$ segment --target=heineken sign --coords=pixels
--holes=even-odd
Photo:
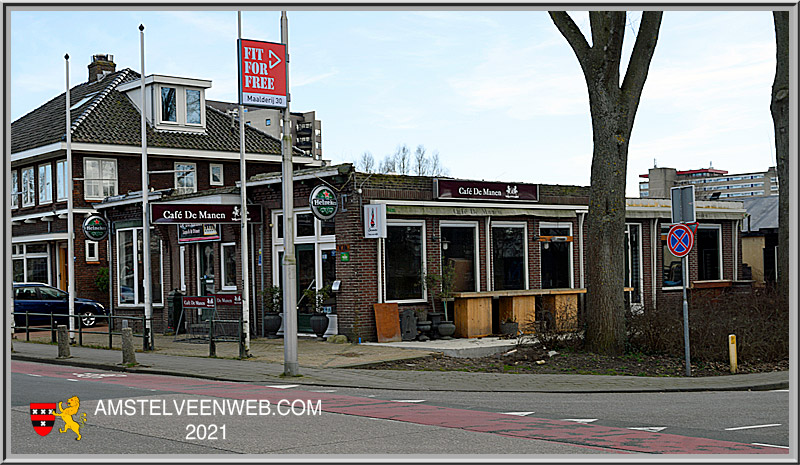
[[[334,217],[338,209],[338,204],[335,192],[330,187],[323,185],[319,185],[312,190],[309,199],[309,204],[314,215],[321,220],[329,220]]]
[[[108,236],[109,230],[109,225],[107,221],[104,217],[96,215],[92,215],[83,222],[83,230],[86,237],[94,241],[99,241],[104,239]]]

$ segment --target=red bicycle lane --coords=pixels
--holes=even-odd
[[[99,382],[151,390],[234,399],[265,399],[275,404],[290,397],[305,402],[321,402],[321,410],[325,412],[405,422],[422,425],[463,430],[525,439],[542,440],[624,453],[675,454],[788,454],[788,450],[735,442],[619,428],[532,417],[521,417],[498,413],[392,401],[330,393],[323,393],[231,382],[138,373],[125,373],[105,372],[61,365],[45,365],[23,362],[12,362],[12,372],[67,379],[79,379],[90,382]],[[98,373],[108,375],[99,378]]]

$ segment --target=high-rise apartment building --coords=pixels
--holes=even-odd
[[[694,184],[696,197],[701,200],[710,200],[759,196],[778,195],[778,179],[776,167],[772,166],[767,171],[731,174],[726,171],[711,168],[679,171],[673,168],[651,168],[647,174],[639,175],[643,180],[639,182],[640,198],[670,198],[670,188],[680,185]]]

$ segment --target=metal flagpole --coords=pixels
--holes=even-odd
[[[144,59],[144,26],[140,24],[140,44],[141,66],[140,86],[141,108],[141,130],[142,152],[141,162],[142,186],[142,226],[143,237],[142,246],[143,266],[144,270],[140,270],[143,276],[144,298],[144,337],[147,342],[146,346],[150,349],[150,340],[152,328],[152,313],[151,278],[150,247],[149,197],[149,183],[147,149],[146,124],[145,72]]]
[[[297,311],[296,262],[294,242],[293,205],[293,176],[292,149],[290,129],[289,55],[288,48],[288,21],[285,9],[281,14],[281,40],[285,47],[286,80],[287,98],[286,107],[283,111],[282,148],[283,212],[284,234],[283,280],[284,286],[283,292],[284,312],[284,374],[288,376],[298,376],[297,325]]]
[[[250,357],[250,338],[249,305],[250,282],[249,275],[248,232],[246,183],[245,133],[244,124],[243,106],[240,92],[238,111],[239,119],[240,145],[240,169],[241,225],[241,253],[242,259],[241,263],[243,288],[242,289],[242,323],[244,330],[244,355]],[[238,11],[238,37],[240,42],[242,37],[241,11]],[[239,85],[241,88],[241,81]]]
[[[67,259],[68,263],[68,308],[69,320],[68,325],[70,332],[70,339],[74,341],[73,332],[75,329],[75,320],[73,316],[75,312],[75,283],[74,264],[75,260],[74,255],[74,231],[73,204],[74,186],[72,164],[71,137],[71,112],[69,72],[69,55],[65,53],[66,71],[66,92],[65,96],[66,118],[66,153],[67,159],[66,163],[67,167],[66,177],[69,188],[67,199],[67,225],[68,247]]]

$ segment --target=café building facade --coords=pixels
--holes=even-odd
[[[298,299],[306,288],[318,289],[335,283],[337,289],[323,305],[329,319],[328,334],[346,334],[351,340],[376,341],[376,329],[373,304],[396,302],[400,309],[442,310],[424,284],[426,274],[440,274],[444,266],[454,267],[454,292],[542,289],[586,289],[587,243],[588,187],[557,185],[495,182],[357,172],[350,164],[294,170],[294,220]],[[196,212],[224,207],[229,214],[240,204],[239,186],[181,195],[164,191],[152,195],[154,232],[163,245],[162,281],[158,286],[165,302],[170,291],[180,291],[185,295],[233,294],[250,293],[250,334],[261,337],[265,302],[259,291],[282,284],[280,270],[284,247],[280,172],[251,175],[247,182],[249,225],[251,286],[242,289],[241,228],[237,222],[178,223],[160,220],[190,206]],[[745,212],[739,201],[697,201],[698,232],[687,270],[681,270],[681,260],[670,253],[664,239],[670,224],[670,199],[636,199],[628,199],[625,238],[625,274],[626,298],[635,311],[679,302],[684,278],[691,287],[726,287],[741,281],[741,238],[738,232]],[[115,256],[126,222],[141,216],[140,192],[125,198],[109,198],[97,207],[113,224],[108,246],[112,253],[112,304],[125,302],[125,263]],[[337,212],[331,219],[319,220],[312,211],[310,193],[321,185],[335,198]],[[175,323],[165,307],[154,310],[154,329],[165,330]],[[300,332],[308,332],[308,302],[300,301],[298,322]],[[124,312],[143,311],[125,306]]]

